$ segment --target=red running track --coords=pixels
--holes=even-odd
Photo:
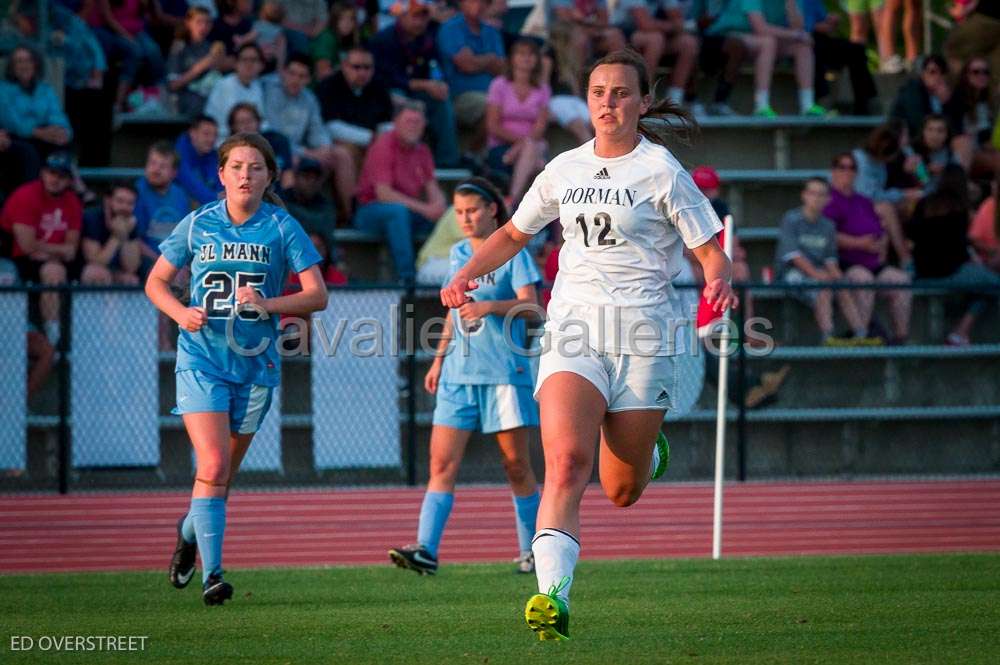
[[[963,481],[811,483],[755,483],[731,486],[725,490],[723,555],[750,556],[977,551],[1000,550],[1000,480],[967,480]],[[352,491],[236,492],[230,501],[225,556],[228,568],[340,565],[387,563],[386,548],[413,542],[423,489],[357,489]],[[176,521],[190,500],[182,493],[84,494],[65,496],[0,496],[0,573],[120,570],[164,570],[174,546]],[[613,507],[597,486],[589,488],[583,501],[583,557],[593,559],[683,557],[708,557],[711,551],[712,488],[710,484],[656,485],[649,488],[638,504],[625,510]],[[511,498],[506,487],[460,487],[441,551],[443,562],[510,561],[517,549]]]

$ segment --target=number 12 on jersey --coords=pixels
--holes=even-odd
[[[597,238],[597,245],[602,246],[615,245],[617,242],[616,238],[607,238],[612,229],[611,218],[609,214],[602,212],[594,214],[593,226],[600,229]],[[582,230],[582,236],[585,247],[590,247],[589,230],[586,218],[584,214],[580,213],[576,219]]]

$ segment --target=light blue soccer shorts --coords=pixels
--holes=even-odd
[[[433,416],[433,424],[471,431],[478,430],[486,434],[539,424],[538,407],[532,393],[532,386],[525,386],[505,384],[489,384],[475,385],[440,383],[437,392],[437,401]]]
[[[241,434],[253,434],[258,430],[271,404],[273,388],[268,386],[236,384],[216,378],[198,370],[181,370],[176,373],[176,395],[177,405],[171,412],[176,415],[203,412],[220,412],[229,414],[230,431]]]

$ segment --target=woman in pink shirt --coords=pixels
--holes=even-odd
[[[543,138],[548,122],[548,103],[552,93],[549,86],[541,81],[542,66],[539,45],[530,39],[520,39],[512,45],[507,72],[492,81],[488,90],[486,120],[489,147],[488,164],[492,169],[508,174],[511,178],[508,194],[515,206],[525,193],[532,177],[544,168],[546,156],[546,145]]]

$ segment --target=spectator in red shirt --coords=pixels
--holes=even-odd
[[[139,285],[138,273],[141,261],[141,241],[138,236],[137,221],[134,215],[137,193],[133,185],[123,182],[114,184],[104,197],[103,205],[96,209],[90,209],[84,214],[81,250],[85,264],[82,270],[80,280],[84,285],[109,285],[114,284]]]
[[[9,197],[0,213],[0,226],[14,238],[12,255],[23,281],[52,285],[65,284],[68,278],[67,267],[75,259],[79,245],[82,220],[82,206],[72,187],[73,158],[68,152],[58,151],[50,154],[42,168],[40,179],[22,185]],[[59,333],[59,295],[55,291],[41,294],[39,303],[46,334],[54,346],[57,342]]]
[[[394,120],[394,130],[379,135],[369,148],[360,176],[357,194],[359,208],[352,221],[359,230],[386,238],[395,264],[398,279],[405,284],[412,283],[415,276],[414,237],[430,233],[434,223],[446,210],[445,196],[434,178],[434,162],[429,148],[420,140],[426,126],[423,103],[416,101],[408,101],[398,107]]]

